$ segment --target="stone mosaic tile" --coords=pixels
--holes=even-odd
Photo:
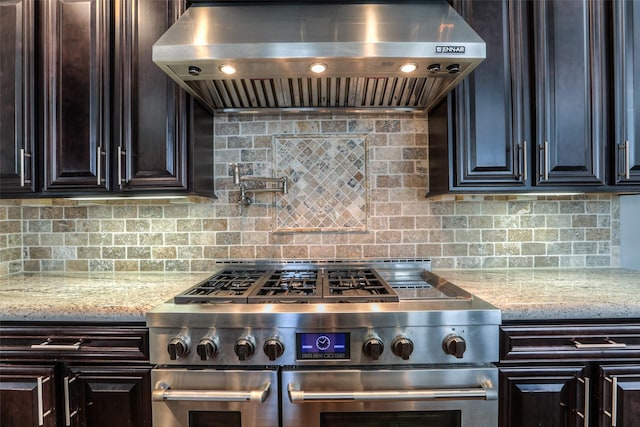
[[[353,232],[368,230],[369,207],[367,142],[366,135],[353,134],[332,136],[324,135],[290,135],[274,136],[274,154],[275,176],[289,176],[290,185],[288,194],[277,196],[274,212],[274,232]]]

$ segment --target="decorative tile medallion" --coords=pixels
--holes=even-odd
[[[278,195],[274,212],[275,232],[360,232],[367,231],[369,214],[368,167],[366,135],[358,134],[332,136],[322,135],[286,135],[274,136],[274,150],[275,176],[288,176],[290,181],[288,195]]]

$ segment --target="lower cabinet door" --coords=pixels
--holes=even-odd
[[[531,427],[548,426],[559,427],[588,425],[589,409],[588,403],[590,382],[583,365],[577,366],[542,366],[520,367],[501,367],[499,373],[500,395],[499,409],[500,417],[500,427]]]
[[[71,425],[97,427],[151,427],[150,367],[102,367],[69,367],[72,388],[72,399],[77,399],[78,412],[77,417],[72,417]]]
[[[634,427],[640,425],[640,366],[636,365],[627,365],[613,366],[605,365],[600,367],[599,382],[599,394],[601,397],[599,414],[600,422],[599,426]]]
[[[55,371],[53,366],[0,365],[0,425],[9,427],[32,427],[37,426],[52,427],[56,426],[55,393]]]

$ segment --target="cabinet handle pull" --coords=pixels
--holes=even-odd
[[[526,182],[528,179],[528,159],[527,144],[527,140],[523,141],[523,180]]]
[[[65,426],[71,426],[71,418],[77,415],[77,410],[71,412],[70,395],[69,384],[75,381],[76,377],[70,378],[66,375],[63,380],[64,392],[64,399],[65,421]]]
[[[526,182],[528,178],[528,168],[527,163],[528,159],[527,150],[527,142],[525,139],[521,145],[521,150],[522,154],[521,156],[522,164],[521,168],[522,172],[522,176],[523,182],[527,183]]]
[[[122,189],[124,181],[126,180],[122,177],[122,158],[125,157],[126,159],[126,154],[127,154],[125,150],[122,150],[122,146],[120,145],[119,145],[117,150],[118,154],[117,159],[118,157],[118,178],[117,176],[119,188]]]
[[[41,376],[37,378],[37,395],[38,403],[37,401],[38,409],[38,418],[39,426],[44,426],[44,418],[52,413],[52,409],[47,410],[49,411],[44,412],[44,391],[43,387],[44,383],[45,383],[51,379],[51,377],[43,377]]]
[[[32,180],[28,180],[27,181],[25,172],[26,170],[26,159],[27,157],[31,157],[31,154],[26,152],[24,148],[21,148],[20,151],[20,187],[24,187],[26,184],[30,184]]]
[[[549,176],[548,163],[548,141],[544,141],[544,143],[539,146],[539,149],[541,153],[542,162],[542,177],[543,181],[548,181]]]
[[[584,379],[578,378],[580,382],[584,383],[584,413],[577,412],[578,415],[583,418],[583,427],[589,427],[590,401],[590,377],[585,377]]]
[[[102,156],[106,155],[106,152],[102,150],[102,146],[97,146],[97,167],[96,171],[97,171],[96,175],[97,185],[99,186],[106,180],[102,178]]]
[[[611,412],[612,418],[612,427],[616,427],[617,425],[617,405],[618,397],[617,384],[618,378],[613,376],[612,381],[612,408]]]
[[[52,339],[50,338],[40,344],[34,344],[29,347],[33,350],[63,351],[72,350],[76,351],[79,350],[83,342],[81,339],[73,344],[51,344]]]
[[[602,343],[590,343],[586,344],[574,339],[573,343],[576,349],[606,349],[625,348],[627,344],[623,343],[618,343],[610,339],[605,339],[606,342]]]
[[[37,395],[38,403],[37,401],[38,409],[38,425],[43,427],[44,421],[44,417],[43,386],[43,377],[41,376],[37,378]]]
[[[626,180],[630,180],[630,144],[628,140],[618,145],[618,151],[623,151],[624,161],[624,172],[619,172],[619,176],[623,176]]]
[[[611,419],[611,427],[617,427],[617,407],[618,395],[617,386],[618,378],[614,376],[610,378],[605,376],[605,381],[611,382],[611,412],[604,410],[605,415],[609,416]]]

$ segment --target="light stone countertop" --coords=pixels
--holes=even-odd
[[[537,269],[478,269],[456,270],[433,270],[434,273],[463,288],[474,295],[491,303],[502,310],[502,320],[528,320],[634,318],[640,320],[640,271],[611,268],[583,268],[577,269],[539,268]]]
[[[604,268],[587,269],[510,269],[492,270],[478,269],[456,270],[434,270],[435,273],[501,309],[503,320],[529,320],[631,318],[640,319],[640,271]],[[24,273],[0,278],[0,321],[33,321],[144,322],[146,311],[210,276],[211,272],[195,273],[154,273],[118,272],[114,273]]]
[[[175,295],[209,277],[212,273],[159,273],[115,272],[113,273],[24,273],[0,278],[0,321],[31,321],[144,322],[146,312],[155,306],[170,299]]]

